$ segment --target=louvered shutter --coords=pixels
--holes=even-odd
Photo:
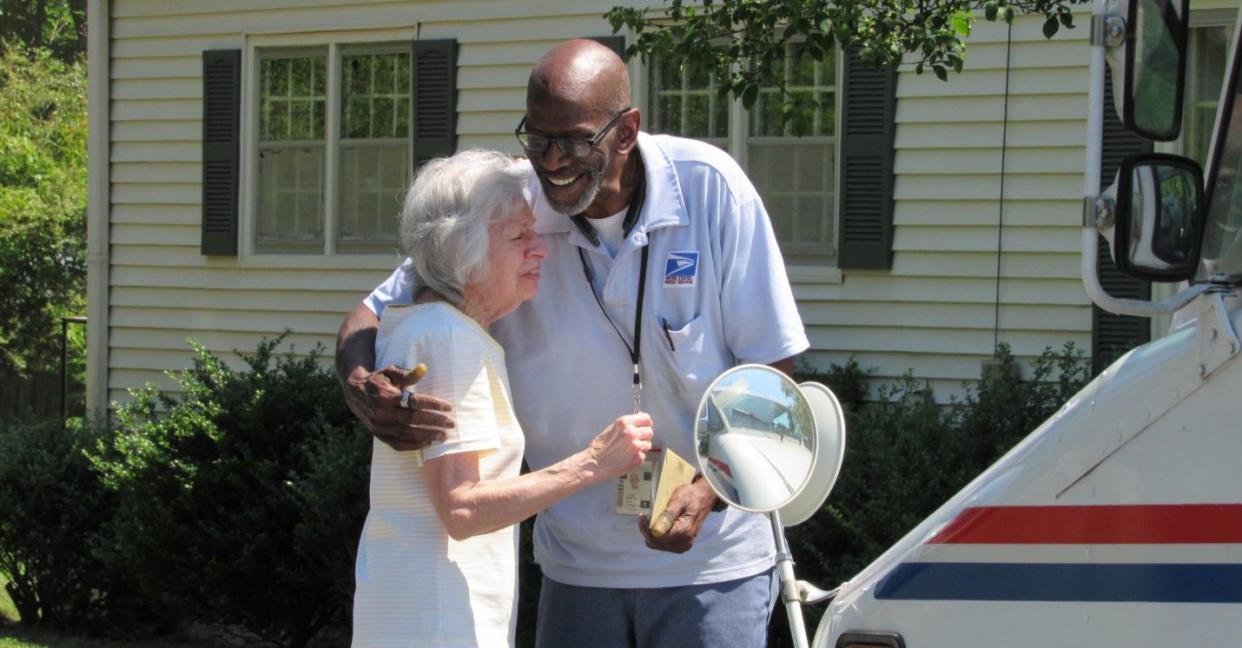
[[[241,50],[209,50],[202,53],[203,110],[202,115],[202,199],[201,254],[206,255],[236,256],[238,252],[239,123]]]
[[[1093,305],[1091,354],[1093,374],[1101,371],[1130,349],[1150,341],[1150,321],[1146,318],[1111,314]],[[1111,72],[1105,80],[1106,91],[1104,116],[1101,177],[1101,192],[1111,185],[1122,160],[1128,156],[1152,151],[1152,143],[1124,129],[1114,107]],[[1121,272],[1113,262],[1108,245],[1101,236],[1098,241],[1100,283],[1114,297],[1147,300],[1151,299],[1151,287],[1149,282],[1133,278]]]
[[[839,210],[840,246],[837,262],[842,269],[890,269],[892,260],[893,174],[896,94],[896,71],[894,67],[875,68],[861,62],[852,51],[846,58],[841,86],[844,90],[841,124],[841,161]]]
[[[610,48],[624,59],[625,44],[625,40],[624,36],[616,35],[612,36],[589,37],[590,40],[593,40]]]
[[[413,166],[415,170],[434,157],[450,155],[456,152],[456,123],[457,119],[456,74],[457,41],[453,39],[415,41],[413,45],[412,86],[414,90],[413,127]]]

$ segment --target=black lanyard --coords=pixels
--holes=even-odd
[[[593,275],[582,248],[577,249],[588,286],[602,314],[610,324],[629,353],[633,369],[633,383],[635,406],[635,412],[639,410],[641,387],[640,371],[642,318],[648,260],[649,242],[641,250],[640,271],[634,327],[634,346],[630,346],[620,329],[610,316],[594,286]],[[640,160],[637,166],[635,185],[623,224],[623,237],[627,237],[639,218],[645,198],[645,170]],[[573,222],[592,244],[598,247],[600,243],[598,235],[584,214],[578,214],[572,217]]]

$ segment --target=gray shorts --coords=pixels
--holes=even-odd
[[[578,648],[582,646],[597,648],[696,648],[760,648],[766,645],[767,627],[780,588],[773,569],[752,577],[712,584],[664,588],[615,589],[571,586],[543,577],[536,633],[536,648]]]

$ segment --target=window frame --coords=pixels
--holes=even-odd
[[[1237,9],[1214,9],[1192,10],[1189,17],[1189,28],[1192,32],[1196,29],[1219,27],[1224,27],[1231,39],[1237,15]],[[1169,142],[1155,142],[1155,152],[1167,153],[1185,156],[1188,121],[1192,113],[1191,106],[1185,106],[1183,110],[1182,132],[1176,140]],[[1172,315],[1164,315],[1151,318],[1151,339],[1157,339],[1169,335],[1172,319]],[[1155,302],[1168,297],[1175,293],[1178,284],[1157,282],[1152,284],[1152,298]],[[1188,86],[1193,76],[1190,68],[1191,62],[1188,58],[1185,79]],[[1215,118],[1209,129],[1209,141],[1215,126]],[[1231,45],[1226,42],[1226,59]],[[1187,57],[1192,56],[1188,42]],[[1190,88],[1186,88],[1188,101]]]
[[[845,87],[840,83],[844,73],[845,54],[838,44],[834,50],[834,134],[832,138],[832,154],[834,159],[832,208],[833,228],[833,254],[783,254],[789,279],[798,283],[822,283],[839,284],[842,280],[842,274],[838,266],[841,230],[840,225],[840,196],[842,124],[841,118]],[[751,117],[739,98],[729,97],[728,121],[725,151],[729,153],[744,171],[749,174],[749,134]],[[654,116],[656,107],[650,89],[652,63],[640,63],[636,56],[629,64],[634,105],[641,107],[645,115]],[[807,136],[821,139],[829,136]]]
[[[1231,9],[1206,9],[1190,11],[1189,30],[1217,27],[1224,27],[1228,37],[1232,38],[1232,29],[1236,23],[1237,10]],[[1191,106],[1184,106],[1183,113],[1182,131],[1177,139],[1171,142],[1158,142],[1155,147],[1156,152],[1168,153],[1185,156],[1187,128]],[[1192,62],[1190,58],[1192,54],[1188,42],[1187,53],[1187,61],[1186,84],[1190,85],[1191,75],[1189,68]],[[1209,130],[1214,129],[1215,125],[1213,119],[1213,124],[1209,126]],[[1226,57],[1228,53],[1228,43],[1226,43]]]
[[[400,252],[337,252],[339,213],[340,152],[342,55],[401,51],[412,54],[414,42],[418,37],[416,24],[383,29],[312,33],[247,35],[243,55],[240,141],[241,145],[240,168],[239,258],[250,267],[292,267],[390,269],[401,260]],[[323,249],[316,252],[262,252],[257,249],[257,233],[260,204],[259,161],[260,68],[262,59],[276,53],[309,52],[326,50],[327,68],[325,111]],[[407,160],[413,160],[414,136],[410,130],[406,153]],[[411,85],[411,108],[413,104],[413,89]]]

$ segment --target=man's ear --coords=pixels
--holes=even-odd
[[[637,147],[638,138],[638,134],[641,124],[641,112],[637,109],[632,109],[621,117],[616,127],[618,131],[617,144],[617,152],[623,154],[627,154]]]

